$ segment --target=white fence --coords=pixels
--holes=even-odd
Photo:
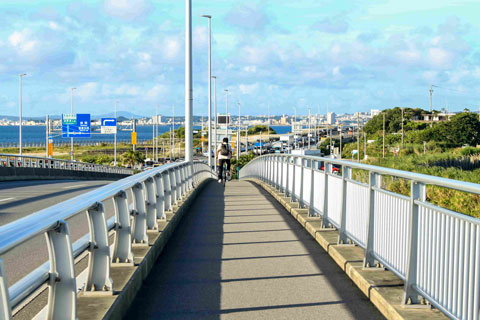
[[[10,319],[12,309],[44,283],[48,283],[49,291],[47,310],[47,319],[76,319],[76,302],[77,290],[74,259],[86,250],[89,251],[88,277],[85,284],[85,291],[96,291],[111,292],[113,287],[110,271],[112,265],[124,263],[133,264],[132,243],[148,243],[147,230],[158,230],[158,220],[166,219],[165,212],[169,210],[193,188],[205,179],[216,177],[206,164],[199,162],[190,163],[184,162],[169,164],[131,176],[37,212],[21,219],[0,227],[0,256],[41,234],[45,234],[50,260],[8,288],[2,259],[0,259],[0,320]],[[72,243],[69,230],[77,226],[68,222],[71,218],[83,214],[87,215],[90,233]],[[107,220],[104,205],[106,201],[113,202],[115,215]],[[108,234],[113,228],[115,237],[112,256],[110,252]]]
[[[6,154],[0,154],[0,167],[42,168],[57,169],[80,171],[100,172],[122,174],[133,174],[134,171],[131,169],[120,167],[103,165],[88,163],[59,159],[30,156]]]
[[[479,319],[480,297],[480,220],[472,217],[437,206],[427,201],[427,185],[433,185],[474,194],[480,194],[480,185],[471,183],[339,160],[305,156],[281,155],[269,155],[255,158],[240,171],[240,178],[257,178],[273,186],[304,206],[308,206],[310,214],[321,216],[324,226],[335,226],[339,232],[338,244],[344,243],[350,240],[365,250],[364,267],[372,267],[379,263],[383,265],[405,281],[404,303],[419,303],[422,297],[453,319]],[[382,189],[382,176],[402,178],[410,183],[410,197]],[[368,183],[358,182],[351,177],[353,168],[368,172]]]

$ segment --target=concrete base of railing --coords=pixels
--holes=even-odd
[[[0,167],[0,181],[41,180],[64,180],[68,179],[81,180],[110,180],[108,179],[116,180],[124,178],[130,175],[125,174],[109,173],[103,172],[83,171],[79,171],[59,169],[39,168],[17,167]]]
[[[404,285],[403,281],[390,271],[379,268],[375,268],[367,269],[363,268],[364,249],[351,244],[337,244],[338,238],[338,230],[331,228],[322,228],[322,222],[320,217],[309,217],[308,210],[299,208],[298,202],[291,202],[291,198],[287,198],[281,193],[273,187],[257,179],[246,179],[255,183],[260,186],[272,195],[305,229],[324,249],[387,319],[448,319],[444,314],[437,310],[424,306],[417,305],[413,306],[404,306],[402,303],[404,292]]]
[[[80,294],[77,301],[78,313],[78,319],[120,319],[124,316],[151,270],[170,237],[179,223],[182,217],[187,211],[199,193],[212,179],[206,179],[185,197],[185,200],[180,202],[174,208],[173,212],[167,212],[167,221],[159,221],[159,231],[148,231],[149,244],[142,244],[133,246],[135,265],[121,265],[112,268],[112,277],[114,285],[114,295]]]

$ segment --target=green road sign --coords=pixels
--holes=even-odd
[[[77,115],[75,114],[63,114],[62,117],[62,125],[76,125],[77,123]]]

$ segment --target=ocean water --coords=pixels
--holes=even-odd
[[[45,126],[22,126],[22,139],[25,146],[41,144],[44,144],[46,139],[46,131]],[[19,136],[19,130],[18,126],[0,126],[0,147],[15,146],[18,144]],[[91,143],[100,142],[113,143],[114,139],[114,134],[100,134],[100,128],[93,128],[93,130],[90,138],[76,138],[74,143]],[[139,141],[152,140],[152,126],[137,126],[137,140]],[[117,142],[130,142],[131,131],[119,130],[117,134]],[[58,144],[69,143],[70,138],[62,138],[61,132],[55,132],[53,135],[54,144]],[[277,133],[282,134],[289,132],[291,128],[290,126],[271,126]],[[171,126],[164,125],[158,127],[159,135],[170,130]],[[194,130],[198,130],[201,128],[194,125]],[[176,124],[175,129],[179,128],[180,126]]]

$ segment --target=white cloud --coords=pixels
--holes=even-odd
[[[169,92],[169,88],[167,86],[158,84],[154,86],[149,90],[147,91],[146,98],[147,101],[158,101],[159,99],[163,99],[164,101],[165,97],[164,96]]]
[[[444,49],[440,48],[430,48],[428,51],[428,55],[430,62],[434,67],[441,68],[448,68],[450,65],[452,61],[452,54]]]
[[[146,15],[151,10],[151,5],[149,1],[145,0],[105,0],[104,5],[105,12],[110,15],[126,20],[134,20],[142,17]]]
[[[259,84],[257,83],[253,83],[255,84],[240,84],[239,87],[241,93],[244,94],[251,94],[255,93],[258,89],[259,88]]]
[[[11,46],[15,48],[18,52],[22,54],[26,54],[30,53],[34,51],[37,44],[36,40],[31,39],[31,34],[30,30],[26,29],[25,29],[21,31],[14,31],[8,38],[8,40]]]

